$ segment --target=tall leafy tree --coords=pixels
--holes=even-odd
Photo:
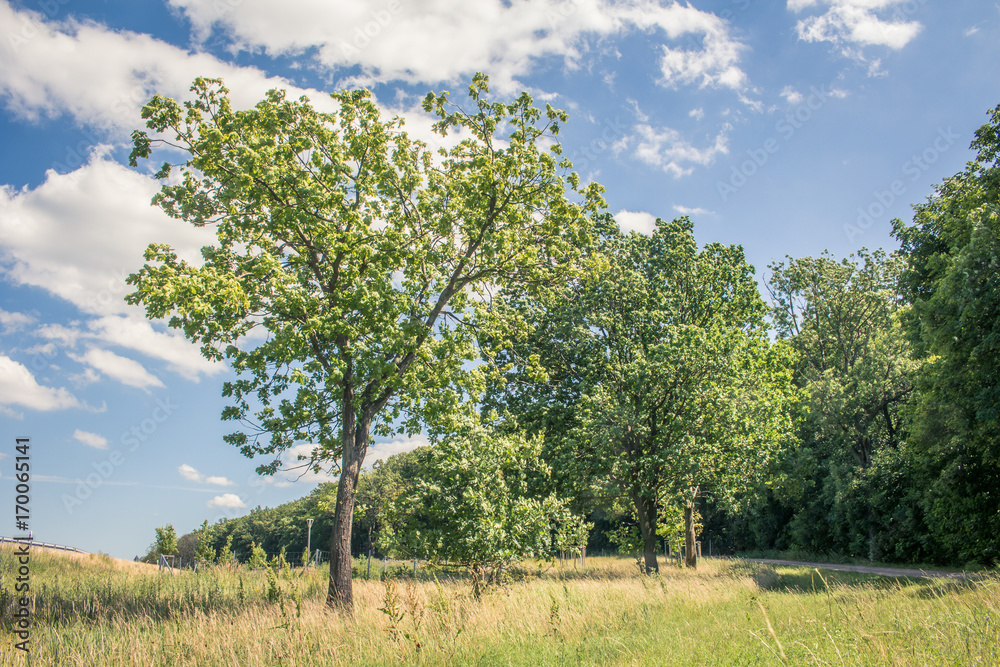
[[[511,306],[529,326],[527,334],[509,336],[494,361],[503,378],[494,384],[489,402],[513,415],[529,429],[546,432],[554,467],[569,472],[578,491],[597,485],[626,498],[639,522],[646,571],[657,570],[657,525],[663,503],[681,503],[686,511],[689,564],[695,565],[693,506],[705,489],[725,501],[751,489],[789,440],[791,424],[787,408],[793,397],[787,347],[769,345],[764,321],[765,305],[758,292],[754,276],[739,247],[714,244],[698,249],[690,219],[659,221],[652,235],[621,234],[612,219],[604,220],[601,248],[591,256],[587,274],[546,299],[524,300]]]
[[[818,257],[792,258],[771,265],[772,273],[767,285],[773,301],[772,317],[779,337],[787,339],[799,354],[796,378],[808,395],[808,417],[803,424],[803,436],[819,479],[818,495],[813,499],[822,506],[821,517],[799,510],[806,523],[801,533],[823,533],[823,538],[799,546],[821,550],[830,548],[831,533],[842,532],[845,538],[836,546],[875,557],[882,556],[878,534],[892,517],[880,517],[877,506],[869,497],[856,498],[859,491],[864,495],[864,478],[882,451],[898,448],[902,441],[902,410],[913,391],[912,376],[915,365],[902,323],[907,307],[898,286],[903,260],[897,255],[863,250],[840,261],[825,253]],[[838,526],[822,530],[828,516],[845,514]],[[839,507],[848,499],[854,501],[850,507]],[[859,505],[863,516],[855,516]]]
[[[220,80],[197,79],[190,102],[156,96],[142,111],[153,136],[136,131],[131,162],[148,157],[161,138],[184,157],[177,178],[166,183],[153,201],[173,217],[216,230],[216,244],[203,248],[201,263],[184,262],[167,245],[149,245],[145,266],[128,280],[136,288],[127,301],[144,305],[149,318],[167,317],[212,360],[227,360],[239,378],[224,385],[223,394],[233,402],[222,415],[244,427],[226,438],[246,455],[272,457],[257,470],[272,474],[280,465],[280,454],[298,443],[314,445],[304,464],[317,467],[332,463],[340,472],[332,538],[328,605],[353,610],[350,543],[357,479],[372,436],[415,431],[454,409],[476,386],[476,373],[465,366],[476,357],[474,327],[491,327],[490,293],[539,286],[560,279],[589,232],[588,211],[601,205],[600,186],[589,185],[570,202],[558,144],[550,142],[566,115],[550,107],[541,112],[526,93],[509,103],[489,102],[487,77],[478,74],[469,89],[469,110],[452,104],[447,93],[427,95],[423,108],[437,117],[437,132],[459,131],[460,142],[435,154],[403,132],[401,119],[384,119],[367,90],[334,92],[335,112],[319,112],[306,99],[288,100],[283,91],[272,91],[252,109],[235,111]],[[166,179],[173,167],[166,163],[157,176]]]
[[[977,130],[971,147],[977,154],[964,171],[944,180],[927,202],[916,206],[912,226],[894,220],[894,236],[899,239],[908,262],[903,280],[914,311],[910,326],[919,355],[926,361],[919,378],[920,398],[913,411],[911,441],[919,449],[932,483],[926,498],[930,526],[951,560],[993,562],[1000,560],[1000,383],[996,369],[1000,366],[1000,105],[990,112],[990,121]]]

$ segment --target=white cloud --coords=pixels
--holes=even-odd
[[[127,348],[166,362],[170,370],[190,379],[221,371],[223,366],[204,359],[197,348],[176,331],[158,332],[145,318],[141,307],[125,305],[123,297],[133,289],[124,283],[128,274],[141,268],[143,252],[151,241],[171,244],[186,261],[198,262],[201,247],[213,243],[214,231],[171,219],[148,203],[160,185],[155,181],[95,154],[89,163],[66,175],[50,171],[45,181],[36,188],[17,190],[0,185],[0,232],[4,232],[2,272],[13,282],[41,288],[77,306],[84,313],[98,317],[87,322],[87,330],[47,324],[37,334],[65,347],[74,348],[81,337]]]
[[[804,100],[804,96],[790,86],[786,85],[783,89],[780,94],[790,105],[799,105]]]
[[[0,353],[0,407],[9,415],[13,414],[8,406],[20,406],[39,411],[48,411],[84,407],[79,400],[64,388],[52,388],[39,385],[27,367]]]
[[[236,484],[225,477],[219,476],[205,476],[192,466],[185,463],[178,467],[178,471],[182,477],[192,482],[205,483],[218,486],[232,486]]]
[[[691,208],[681,205],[674,205],[672,209],[682,215],[687,216],[696,216],[714,215],[715,213],[706,209],[698,207]]]
[[[689,48],[663,44],[660,65],[664,85],[687,84],[742,88],[746,76],[738,66],[742,45],[732,37],[725,20],[684,3],[649,0],[614,2],[607,0],[521,0],[513,3],[500,0],[425,0],[421,3],[399,0],[332,0],[318,4],[315,0],[287,0],[280,4],[264,0],[242,0],[237,10],[220,12],[218,0],[169,0],[172,5],[182,9],[203,37],[220,26],[239,48],[262,48],[271,55],[314,54],[319,63],[329,68],[359,65],[369,78],[415,82],[452,81],[478,71],[488,72],[501,87],[530,72],[538,60],[560,57],[569,68],[579,67],[591,42],[603,38],[652,32],[672,41],[691,35]]]
[[[630,148],[633,156],[645,163],[661,169],[677,178],[690,174],[694,169],[693,165],[706,166],[713,162],[718,154],[728,154],[728,125],[724,126],[711,145],[701,148],[695,147],[676,130],[668,127],[657,128],[645,123],[636,126],[636,133],[619,140],[614,146],[616,153]]]
[[[108,316],[90,321],[88,325],[98,339],[107,343],[132,349],[148,356],[166,361],[170,370],[192,380],[197,380],[201,374],[211,375],[224,369],[222,364],[210,361],[201,355],[200,349],[184,338],[179,332],[172,330],[165,333],[156,331],[148,320],[133,315],[128,317],[120,316]]]
[[[635,231],[647,235],[651,235],[655,227],[656,216],[646,212],[635,212],[626,210],[622,210],[614,214],[614,216],[623,232]]]
[[[208,507],[216,507],[232,509],[245,508],[246,504],[240,498],[237,494],[227,493],[215,497],[206,503]]]
[[[700,107],[699,108],[693,109],[689,112],[688,116],[694,118],[697,120],[702,120],[704,117],[704,109]]]
[[[187,464],[183,464],[178,467],[178,471],[182,477],[190,481],[197,482],[203,481],[204,477],[193,467]]]
[[[139,388],[145,390],[151,387],[164,387],[161,380],[147,371],[139,362],[116,354],[107,350],[97,349],[90,349],[84,355],[67,354],[70,358],[79,363],[86,364],[106,375],[128,386]]]
[[[800,40],[814,42],[828,42],[840,47],[843,55],[867,62],[862,53],[853,47],[881,46],[896,50],[903,48],[919,34],[923,27],[921,23],[910,18],[912,0],[788,0],[788,9],[797,12],[820,5],[826,8],[823,13],[801,19],[795,25]],[[878,62],[869,65],[878,71]]]
[[[422,434],[417,434],[409,437],[400,437],[390,441],[378,442],[371,445],[365,459],[364,466],[369,469],[377,461],[384,461],[393,455],[414,450],[418,447],[429,445],[428,440],[426,436]]]
[[[133,289],[123,282],[128,274],[142,267],[145,246],[154,241],[173,245],[184,259],[195,261],[200,257],[200,248],[214,241],[213,229],[198,229],[189,224],[171,219],[148,202],[161,186],[156,181],[95,154],[89,163],[68,174],[49,171],[44,182],[34,189],[15,190],[9,186],[0,186],[0,232],[4,233],[3,248],[7,266],[4,272],[17,283],[39,287],[72,303],[86,313],[98,315],[122,314],[141,310],[127,307],[122,298]]]
[[[35,322],[35,318],[29,315],[21,313],[10,312],[0,309],[0,324],[3,328],[4,332],[12,332],[21,330]]]
[[[140,122],[139,109],[156,93],[173,97],[184,96],[197,76],[224,78],[238,104],[251,105],[261,98],[268,88],[287,87],[284,79],[266,76],[261,70],[228,64],[207,53],[193,53],[146,35],[114,30],[90,21],[47,22],[39,13],[15,10],[6,2],[0,5],[0,25],[13,27],[0,42],[0,96],[15,114],[28,118],[69,114],[78,122],[96,130],[101,141],[127,140],[128,135]],[[320,102],[324,96],[317,94],[313,98]]]
[[[92,433],[76,429],[73,434],[73,438],[86,445],[98,449],[108,449],[108,441],[105,437]]]

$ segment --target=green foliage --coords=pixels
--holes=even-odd
[[[587,189],[584,207],[567,201],[556,155],[536,145],[558,129],[559,113],[551,112],[544,123],[526,94],[510,105],[485,101],[485,78],[469,90],[477,112],[470,116],[451,104],[446,94],[428,96],[425,106],[440,117],[439,130],[464,126],[472,136],[434,161],[427,148],[401,131],[401,119],[384,120],[367,90],[334,92],[336,113],[317,112],[306,99],[287,100],[283,91],[272,91],[252,110],[235,111],[220,80],[196,79],[193,100],[182,103],[157,96],[142,110],[151,131],[168,134],[190,156],[173,184],[165,184],[153,201],[170,215],[198,226],[214,222],[218,243],[203,249],[201,265],[190,264],[161,243],[148,247],[145,266],[128,280],[136,288],[127,301],[144,305],[149,318],[170,317],[170,324],[202,344],[205,357],[227,360],[241,378],[225,385],[224,394],[234,401],[222,417],[243,423],[255,416],[261,429],[226,438],[248,455],[274,455],[301,441],[319,443],[306,461],[313,466],[341,459],[341,406],[326,399],[347,385],[360,392],[350,406],[357,419],[385,436],[395,427],[414,432],[418,416],[429,417],[454,406],[465,362],[475,358],[466,324],[490,314],[473,299],[475,289],[551,280],[550,264],[564,263],[587,232],[586,211],[600,204],[599,189]],[[137,132],[132,162],[149,155],[156,142]],[[270,335],[254,348],[237,344],[258,327]],[[493,149],[494,130],[509,123],[508,148]],[[260,470],[274,472],[277,458]]]
[[[919,378],[919,398],[911,412],[912,454],[927,478],[928,494],[922,499],[931,532],[950,560],[992,563],[1000,561],[1000,413],[1000,381],[995,370],[1000,364],[1000,183],[1000,105],[990,112],[990,121],[977,130],[971,147],[977,154],[964,171],[944,180],[927,202],[917,206],[911,227],[894,220],[894,232],[908,258],[903,280],[914,309],[910,328],[915,344],[924,362]]]
[[[579,499],[609,494],[624,496],[633,507],[643,539],[647,568],[655,569],[657,510],[662,503],[693,503],[699,487],[707,486],[720,501],[731,502],[763,488],[767,475],[793,440],[790,408],[796,393],[791,384],[791,351],[786,345],[769,345],[764,322],[765,307],[741,247],[710,244],[699,250],[688,218],[658,223],[652,235],[621,234],[612,218],[602,220],[600,246],[586,258],[586,275],[541,299],[513,300],[509,307],[526,326],[486,345],[500,348],[493,360],[497,371],[486,405],[515,416],[531,433],[546,433],[546,457],[560,474],[561,486]]]
[[[232,536],[231,534],[227,536],[224,546],[218,553],[217,561],[220,566],[234,566],[237,561],[234,553],[232,549]]]
[[[800,356],[795,379],[807,394],[806,415],[799,433],[812,458],[799,457],[800,474],[790,476],[787,503],[798,507],[802,520],[793,519],[792,547],[809,550],[818,544],[849,554],[883,558],[887,531],[893,531],[897,504],[909,501],[905,495],[889,499],[883,491],[877,504],[872,496],[881,472],[873,469],[878,459],[889,460],[902,441],[902,412],[913,391],[913,375],[917,364],[911,358],[911,347],[902,325],[907,309],[898,286],[903,263],[901,256],[863,250],[839,262],[825,253],[818,258],[806,257],[772,264],[768,287],[774,304],[772,314],[779,338],[787,339]],[[811,487],[810,493],[825,498],[814,512],[800,485],[804,479]]]
[[[264,590],[264,596],[267,601],[271,603],[280,602],[282,598],[281,589],[275,569],[270,567],[265,569],[266,582]]]
[[[633,523],[623,523],[608,532],[608,537],[612,543],[616,545],[619,554],[626,555],[635,555],[643,552],[643,539],[640,533],[638,526]]]
[[[264,549],[253,542],[251,548],[251,555],[247,562],[248,567],[251,569],[262,569],[268,566],[268,562],[266,553]]]
[[[215,562],[216,557],[216,553],[215,549],[212,545],[213,540],[212,529],[208,524],[206,519],[197,532],[197,547],[195,556],[197,560],[209,563]]]
[[[157,555],[172,555],[177,553],[177,535],[175,529],[170,523],[165,526],[156,528],[155,531],[156,536],[155,543],[156,551]]]
[[[456,432],[421,453],[422,473],[409,493],[399,497],[393,509],[400,528],[394,535],[393,549],[402,556],[425,559],[442,564],[463,566],[472,574],[475,594],[501,581],[505,570],[527,556],[546,557],[569,542],[584,543],[589,526],[569,512],[567,503],[549,492],[551,471],[541,458],[542,438],[529,438],[516,434],[501,434],[486,426],[471,421],[460,425]]]
[[[149,319],[169,318],[169,324],[200,344],[207,359],[226,360],[238,376],[222,388],[230,403],[221,416],[242,426],[224,439],[249,457],[268,457],[257,471],[272,474],[281,466],[281,453],[300,443],[313,445],[300,464],[315,470],[343,463],[337,526],[350,526],[354,489],[372,434],[417,433],[423,424],[447,423],[466,397],[481,390],[474,331],[502,327],[488,297],[496,290],[536,290],[564,280],[580,245],[588,243],[591,215],[603,205],[599,185],[583,187],[553,142],[566,115],[550,107],[541,112],[526,93],[508,104],[488,101],[488,78],[478,74],[469,88],[471,113],[452,103],[447,93],[427,95],[423,108],[437,117],[436,131],[463,130],[466,138],[436,155],[402,131],[402,119],[385,120],[368,90],[343,90],[332,94],[336,112],[318,112],[307,99],[287,100],[284,91],[273,90],[251,110],[234,110],[222,81],[198,78],[192,87],[193,99],[183,103],[156,95],[142,110],[148,128],[188,155],[184,164],[164,166],[156,176],[167,180],[153,201],[169,215],[197,226],[214,225],[217,243],[203,248],[197,265],[162,243],[148,246],[145,266],[127,279],[135,288],[126,301],[143,305]],[[340,547],[335,551],[331,599],[351,605],[349,563],[340,561]],[[149,157],[160,141],[135,131],[130,162]],[[349,548],[351,532],[338,529],[336,544]]]

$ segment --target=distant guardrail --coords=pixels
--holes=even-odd
[[[89,553],[76,548],[67,546],[41,542],[30,540],[24,540],[11,538],[0,536],[0,543],[7,543],[26,544],[31,546],[62,550],[85,554]]]

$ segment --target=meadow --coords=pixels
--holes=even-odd
[[[1000,665],[1000,581],[989,577],[971,581],[892,578],[705,558],[696,571],[662,563],[660,576],[641,577],[631,558],[589,557],[586,563],[525,563],[511,582],[476,599],[464,577],[423,570],[415,578],[396,567],[392,580],[355,580],[356,614],[350,619],[327,612],[324,604],[327,574],[324,567],[281,571],[213,568],[169,574],[154,567],[99,556],[32,550],[31,561],[33,612],[30,662],[12,654],[13,551],[0,549],[3,663],[45,665],[268,665],[986,665]]]

